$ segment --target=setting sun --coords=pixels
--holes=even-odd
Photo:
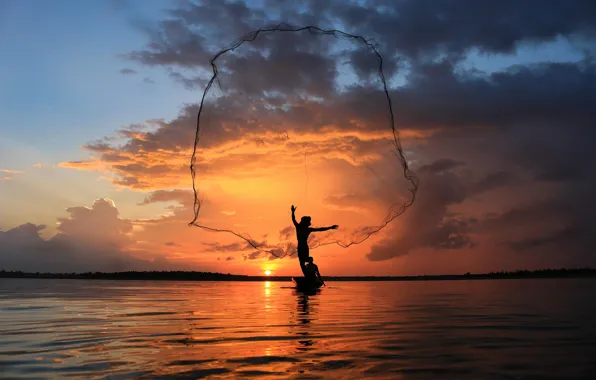
[[[264,272],[266,276],[270,276],[272,274],[271,270],[265,270]]]

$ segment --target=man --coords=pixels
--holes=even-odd
[[[306,276],[305,264],[310,257],[309,255],[308,238],[311,232],[316,232],[325,231],[338,228],[338,225],[328,226],[330,227],[311,228],[311,216],[303,216],[299,224],[296,220],[295,215],[296,206],[292,205],[291,207],[292,215],[292,220],[296,230],[298,245],[297,249],[298,253],[299,262],[304,275]]]
[[[314,260],[312,257],[308,257],[307,262],[305,266],[305,278],[307,278],[310,283],[314,284],[320,281],[321,284],[325,285],[325,284],[321,276],[317,265],[315,263],[314,265]]]

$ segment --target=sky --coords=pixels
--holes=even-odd
[[[193,270],[258,275],[268,270],[277,275],[300,274],[296,256],[281,258],[256,250],[233,234],[212,232],[189,226],[194,216],[190,165],[199,102],[210,76],[209,59],[248,32],[280,24],[336,29],[372,40],[382,57],[401,148],[420,184],[412,206],[364,242],[344,248],[332,243],[310,251],[323,275],[409,275],[596,266],[596,225],[590,211],[596,209],[596,153],[594,149],[596,110],[596,3],[589,1],[432,1],[428,0],[292,1],[63,1],[0,0],[0,269],[59,272],[143,270]],[[197,185],[202,203],[198,223],[214,228],[230,229],[257,242],[260,247],[293,253],[296,247],[289,206],[297,205],[297,216],[310,215],[315,226],[340,225],[337,231],[315,236],[311,244],[339,241],[347,244],[364,236],[367,230],[382,223],[392,206],[409,202],[410,186],[395,155],[388,109],[373,51],[361,43],[328,35],[267,33],[218,59],[219,78],[205,97],[197,155]]]

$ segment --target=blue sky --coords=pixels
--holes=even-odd
[[[119,128],[153,118],[174,119],[182,103],[195,101],[196,94],[173,82],[163,69],[141,67],[123,58],[122,54],[141,48],[149,41],[138,25],[158,21],[163,15],[162,10],[172,2],[127,1],[118,7],[114,1],[59,1],[45,2],[25,0],[11,1],[1,0],[0,5],[0,49],[4,57],[0,60],[0,169],[18,170],[24,173],[13,174],[14,180],[0,182],[0,204],[4,213],[0,228],[10,228],[23,222],[50,223],[71,204],[89,203],[99,197],[110,195],[121,203],[121,213],[130,213],[141,195],[115,189],[97,173],[81,172],[52,166],[64,161],[87,158],[88,153],[79,147],[84,144],[111,134]],[[126,67],[136,70],[136,74],[124,75],[119,72]],[[48,166],[41,169],[31,167],[38,162]],[[138,210],[142,213],[156,211],[149,207]],[[154,83],[143,83],[149,77]],[[132,205],[129,209],[123,203]]]
[[[103,136],[120,127],[152,118],[173,118],[182,102],[195,101],[193,94],[169,79],[164,69],[139,68],[120,56],[146,44],[148,38],[134,25],[157,20],[169,2],[127,2],[127,6],[119,7],[108,1],[100,2],[60,1],[44,2],[26,1],[4,1],[0,18],[0,49],[5,57],[0,62],[0,152],[1,165],[22,171],[40,159],[53,163],[81,156],[80,145]],[[119,72],[124,68],[136,69],[138,74],[124,75]],[[28,150],[39,151],[39,157],[32,157]],[[144,78],[149,78],[156,83],[144,83]]]

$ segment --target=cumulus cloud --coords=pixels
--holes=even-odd
[[[120,271],[127,270],[152,270],[172,267],[165,259],[157,259],[153,256],[143,258],[143,252],[137,252],[134,256],[129,249],[136,243],[131,237],[132,221],[120,218],[119,213],[113,202],[108,199],[97,199],[90,208],[81,206],[67,208],[70,217],[58,219],[58,233],[46,241],[39,234],[46,226],[27,223],[0,233],[0,268],[7,270],[50,272]]]

